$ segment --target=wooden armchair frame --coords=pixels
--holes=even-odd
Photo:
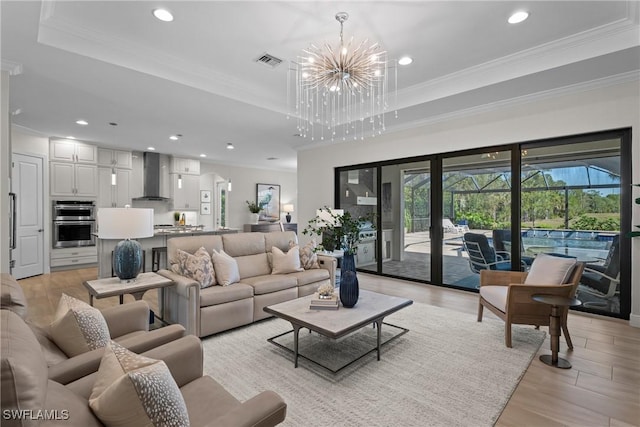
[[[584,267],[584,263],[577,263],[572,272],[566,284],[560,285],[524,285],[528,272],[522,272],[487,270],[480,270],[480,289],[484,286],[508,286],[505,312],[493,305],[480,295],[477,321],[482,322],[484,306],[505,322],[505,343],[507,347],[512,348],[511,329],[511,324],[523,324],[539,326],[549,326],[550,322],[551,306],[533,301],[531,297],[536,294],[556,295],[570,297],[575,295]],[[569,348],[573,350],[573,347],[567,325],[568,307],[564,307],[561,312],[562,330]]]

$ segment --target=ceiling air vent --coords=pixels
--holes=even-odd
[[[276,57],[267,53],[264,53],[255,60],[255,62],[264,64],[273,68],[274,68],[280,64],[283,60]]]

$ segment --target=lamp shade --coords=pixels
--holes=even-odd
[[[101,239],[131,239],[152,237],[154,233],[153,227],[154,223],[153,217],[154,209],[130,208],[100,208],[98,212],[98,237]]]
[[[292,204],[286,204],[283,206],[283,210],[288,213],[294,212],[294,205]]]

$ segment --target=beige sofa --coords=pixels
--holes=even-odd
[[[53,426],[57,425],[90,427],[102,425],[89,407],[88,400],[96,379],[95,373],[65,385],[47,378],[47,364],[37,339],[32,331],[20,316],[4,308],[0,311],[1,381],[0,399],[3,413],[2,426]],[[244,402],[240,402],[209,376],[203,376],[203,355],[200,340],[193,336],[186,336],[143,353],[147,357],[165,361],[185,401],[191,426],[239,427],[244,426],[268,427],[277,425],[286,418],[286,404],[278,394],[272,391],[264,391]]]
[[[262,310],[266,306],[312,294],[316,291],[319,285],[326,283],[335,284],[336,259],[329,256],[318,255],[320,268],[285,274],[271,274],[272,247],[276,247],[285,252],[289,251],[290,242],[297,242],[297,235],[291,231],[264,233],[259,232],[217,235],[207,235],[173,238],[168,240],[167,253],[169,266],[176,263],[178,249],[193,254],[202,246],[211,254],[213,249],[218,251],[223,250],[237,261],[240,277],[240,282],[225,286],[216,285],[202,289],[196,281],[168,270],[160,270],[159,273],[175,282],[175,286],[165,288],[161,294],[164,309],[163,319],[182,324],[188,333],[202,337],[247,324],[270,316]]]

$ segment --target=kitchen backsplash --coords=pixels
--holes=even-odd
[[[154,209],[154,224],[175,224],[174,216],[174,212],[185,213],[185,225],[199,225],[198,213],[194,211],[184,211],[169,209],[172,205],[167,202],[144,200],[134,200],[131,207],[140,208],[150,208]]]

